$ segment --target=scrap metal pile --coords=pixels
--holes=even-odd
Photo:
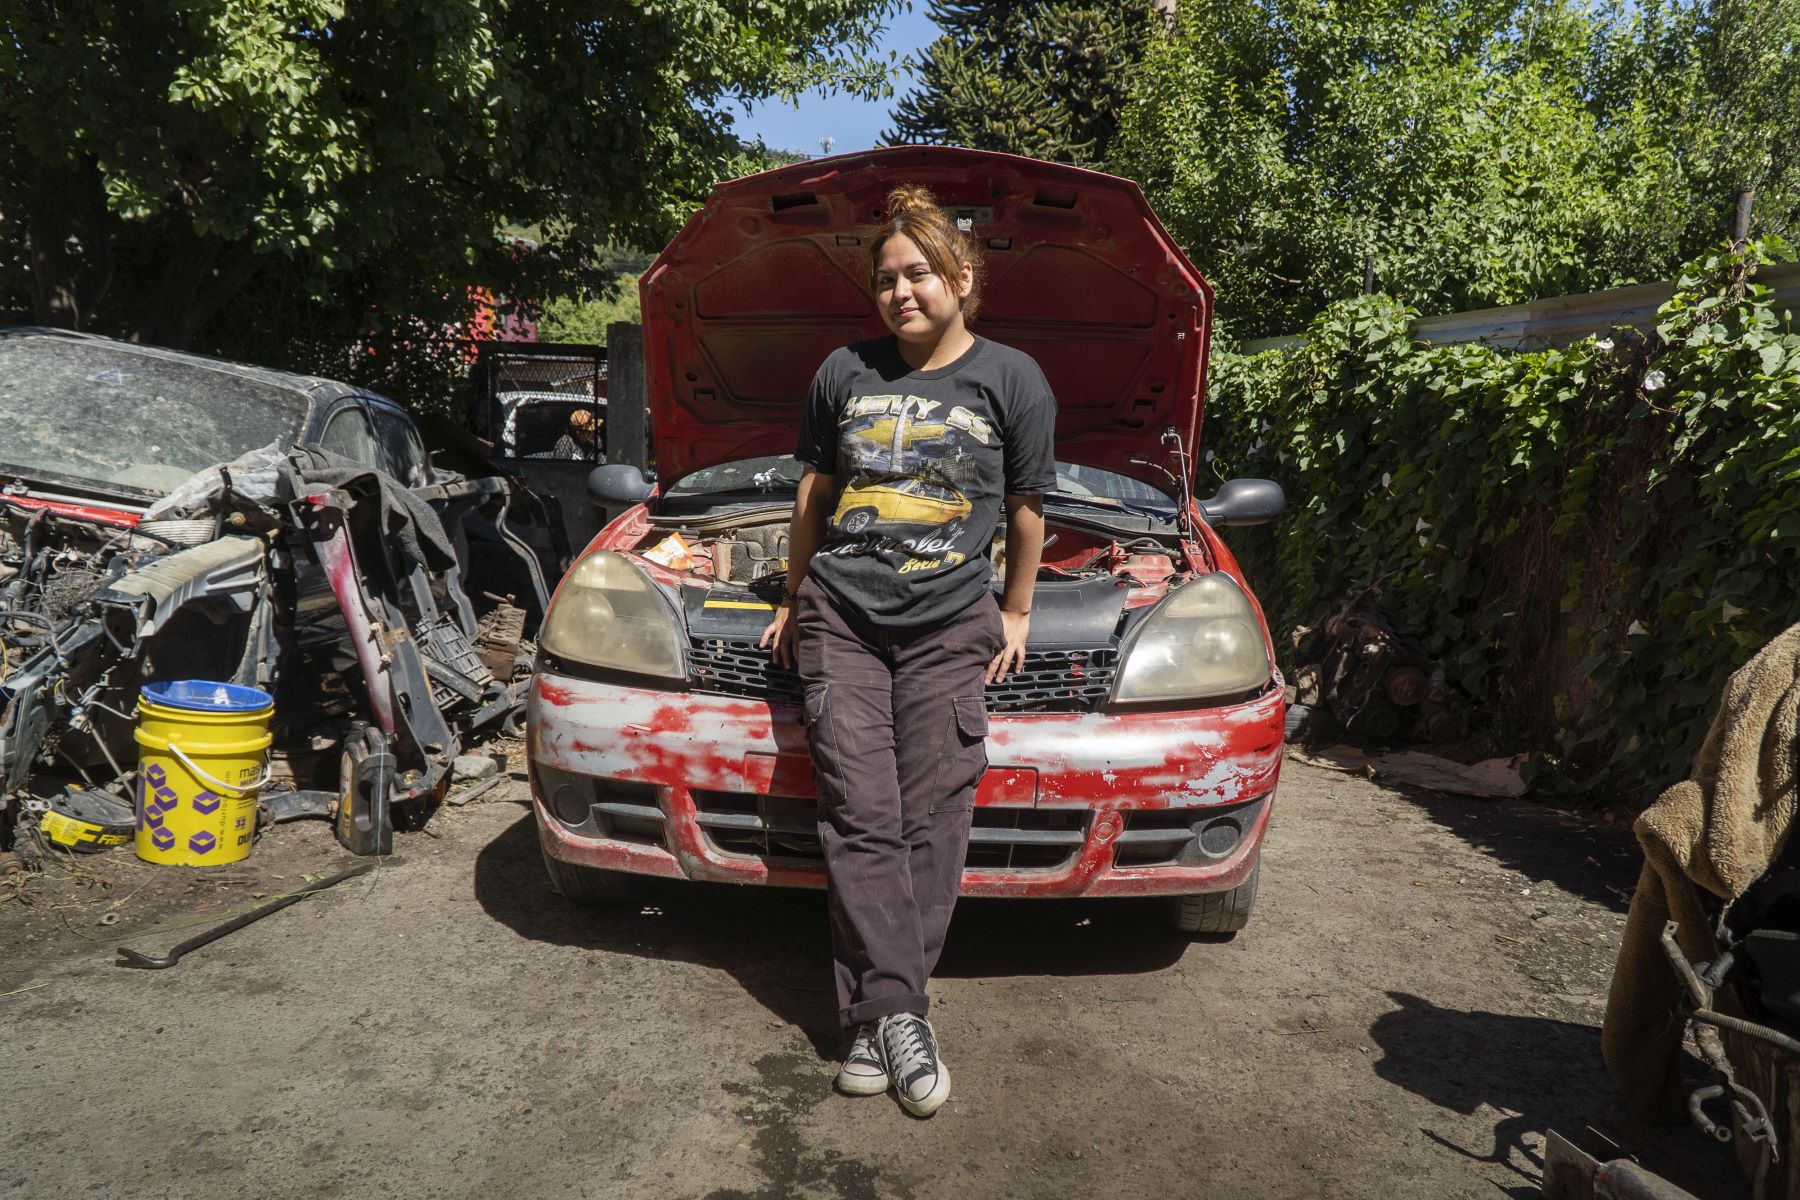
[[[1342,598],[1316,630],[1303,631],[1312,653],[1296,674],[1297,704],[1306,708],[1324,707],[1345,733],[1370,743],[1451,742],[1462,736],[1465,714],[1462,698],[1448,680],[1445,671],[1369,590],[1357,589]]]
[[[336,813],[340,839],[360,854],[387,850],[393,824],[419,825],[443,796],[455,756],[480,731],[520,728],[531,653],[527,628],[546,605],[556,556],[526,542],[518,526],[545,523],[529,492],[503,475],[470,478],[427,466],[404,484],[390,472],[323,450],[298,423],[293,436],[199,471],[170,490],[90,487],[67,469],[21,469],[11,447],[0,452],[0,563],[0,846],[28,860],[54,845],[87,850],[124,843],[135,828],[135,707],[140,686],[155,680],[197,678],[258,687],[275,697],[275,785],[267,800],[297,812],[292,790],[337,802],[311,805],[312,814]],[[315,386],[307,421],[332,420],[350,406],[366,421],[377,398],[331,394],[321,406]]]

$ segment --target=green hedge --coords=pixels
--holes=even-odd
[[[1411,311],[1380,295],[1340,302],[1313,321],[1304,346],[1259,354],[1214,356],[1202,477],[1266,476],[1282,482],[1290,509],[1274,526],[1232,532],[1233,547],[1262,598],[1285,654],[1298,627],[1313,625],[1347,588],[1375,586],[1475,702],[1499,749],[1528,749],[1536,785],[1645,802],[1658,787],[1685,774],[1727,674],[1800,614],[1800,335],[1750,273],[1793,254],[1773,239],[1689,265],[1651,332],[1621,331],[1564,348],[1524,354],[1471,345],[1432,347],[1410,339]]]

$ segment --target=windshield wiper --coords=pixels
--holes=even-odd
[[[1174,519],[1174,511],[1167,509],[1161,509],[1139,506],[1123,500],[1112,498],[1085,496],[1059,491],[1047,492],[1047,498],[1059,502],[1071,503],[1170,521]]]

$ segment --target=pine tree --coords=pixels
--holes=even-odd
[[[882,135],[885,142],[952,144],[1087,165],[1102,163],[1130,89],[1130,78],[1143,56],[1153,28],[1161,27],[1149,0],[931,0],[930,15],[943,31],[917,62],[919,86],[893,110],[894,129]]]

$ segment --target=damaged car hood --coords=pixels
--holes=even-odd
[[[807,388],[819,364],[836,347],[887,332],[869,292],[866,239],[889,190],[903,181],[925,184],[968,229],[986,254],[986,280],[974,332],[1031,354],[1047,375],[1058,401],[1057,456],[1167,487],[1168,475],[1143,459],[1175,468],[1163,437],[1172,428],[1192,456],[1200,425],[1213,297],[1209,286],[1158,222],[1135,183],[1104,174],[997,153],[938,147],[898,147],[811,161],[721,184],[640,281],[648,394],[658,471],[665,483],[721,462],[793,451]]]

